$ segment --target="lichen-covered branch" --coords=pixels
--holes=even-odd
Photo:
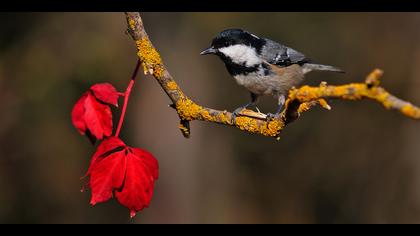
[[[337,86],[332,86],[322,83],[317,87],[304,86],[290,91],[285,104],[285,108],[278,119],[274,119],[267,122],[265,114],[258,113],[250,110],[244,110],[232,123],[232,113],[213,109],[201,106],[193,101],[184,94],[164,65],[162,59],[150,40],[144,28],[140,13],[136,12],[127,12],[126,16],[128,27],[128,32],[136,42],[139,57],[143,67],[144,73],[153,75],[174,104],[171,105],[177,112],[180,118],[179,128],[185,137],[189,137],[190,133],[189,122],[195,120],[199,120],[233,126],[245,131],[278,138],[284,127],[289,123],[297,119],[303,112],[307,111],[312,107],[318,104],[327,109],[331,109],[325,99],[342,99],[351,100],[370,99],[379,102],[388,109],[398,110],[403,114],[414,119],[420,119],[420,108],[417,107],[392,95],[380,86],[380,78],[383,74],[381,70],[376,69],[368,76],[364,83],[355,83]]]
[[[381,87],[380,86],[380,78],[383,74],[382,70],[376,69],[368,75],[364,83],[354,83],[338,86],[328,86],[324,83],[317,87],[304,86],[298,89],[294,89],[289,92],[288,103],[298,101],[303,107],[305,103],[314,101],[319,100],[320,104],[327,108],[330,106],[325,106],[325,100],[320,100],[320,98],[356,100],[365,99],[370,99],[379,102],[386,108],[396,110],[408,117],[415,119],[420,119],[420,108],[408,102],[402,100],[394,96]]]

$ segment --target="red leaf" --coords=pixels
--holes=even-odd
[[[137,157],[141,158],[145,164],[149,169],[150,173],[151,173],[153,178],[156,179],[158,178],[158,163],[157,161],[151,153],[146,150],[138,148],[131,148],[131,149]]]
[[[114,193],[119,202],[130,210],[130,216],[134,217],[136,213],[144,208],[149,206],[152,196],[154,188],[154,183],[158,176],[158,162],[150,153],[145,150],[137,148],[131,148],[127,146],[118,138],[114,137],[106,138],[99,146],[93,157],[87,174],[90,178],[89,183],[92,192],[91,203],[93,206],[97,203],[106,201],[110,199]]]
[[[85,100],[86,102],[87,93],[86,93],[77,101],[72,110],[71,117],[72,115],[72,123],[81,134],[84,135],[86,131],[86,126],[84,118],[85,109],[84,106]]]
[[[127,165],[125,182],[121,191],[116,191],[115,195],[119,202],[130,210],[130,217],[134,217],[138,211],[141,211],[145,207],[149,206],[152,196],[154,188],[154,182],[158,176],[158,165],[156,159],[151,154],[146,151],[139,149],[135,151],[129,147],[127,154]]]
[[[102,83],[100,84],[96,84],[91,87],[89,91],[82,95],[82,96],[75,104],[72,111],[72,122],[76,129],[83,135],[87,135],[92,140],[98,139],[100,140],[111,135],[112,133],[112,115],[111,110],[108,104],[118,106],[118,93],[112,85],[108,83]]]
[[[105,136],[110,136],[112,133],[112,115],[110,107],[101,103],[97,101],[95,97],[89,93],[85,99],[84,108],[85,108],[84,119],[86,126],[89,130],[96,138],[100,140]]]
[[[121,147],[125,147],[126,146],[124,142],[120,139],[116,137],[112,136],[112,137],[107,138],[98,146],[97,151],[94,155],[99,157],[102,156],[106,156],[106,153],[114,150]]]
[[[112,197],[112,193],[114,189],[121,189],[123,184],[124,179],[124,175],[126,171],[126,157],[125,159],[122,151],[118,151],[111,154],[105,157],[100,157],[95,161],[90,169],[90,180],[89,185],[92,191],[92,194],[90,204],[94,205],[97,203],[103,202],[108,200]]]
[[[94,85],[90,88],[96,98],[101,101],[108,104],[118,107],[118,93],[116,89],[109,83],[99,83],[101,84],[96,84]]]
[[[123,149],[125,148],[125,144],[118,138],[114,137],[106,138],[98,147],[97,150],[93,156],[88,172],[89,177],[90,175],[89,185],[92,191],[91,201],[90,202],[92,205],[109,200],[112,196],[113,189],[121,189],[124,180],[126,165],[126,160],[124,157]]]
[[[98,146],[97,150],[93,156],[91,162],[90,166],[86,175],[90,175],[91,169],[96,164],[95,162],[100,158],[102,158],[112,153],[112,151],[116,151],[117,149],[125,147],[125,144],[119,138],[115,137],[110,137],[106,139]]]

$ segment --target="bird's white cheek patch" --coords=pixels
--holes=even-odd
[[[262,61],[258,56],[256,52],[253,48],[243,45],[235,45],[227,47],[226,47],[219,49],[220,52],[232,59],[233,62],[239,64],[244,64],[244,62],[246,66],[254,66],[258,64],[262,63]]]

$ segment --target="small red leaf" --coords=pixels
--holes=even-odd
[[[82,97],[77,101],[72,110],[72,122],[76,129],[83,135],[87,135],[93,144],[98,138],[100,140],[111,135],[113,126],[112,121],[112,115],[111,110],[108,104],[101,103],[95,95],[93,91],[103,95],[102,91],[107,91],[107,93],[112,93],[109,87],[110,86],[113,88],[112,85],[107,86],[98,86],[102,84],[92,86],[92,91],[89,91],[82,95]],[[116,99],[111,95],[111,100],[115,100],[115,105]]]
[[[97,99],[103,102],[111,105],[118,106],[118,93],[116,89],[109,83],[99,83],[101,84],[96,84],[94,85],[90,88],[94,95]]]
[[[88,94],[86,98],[84,106],[85,110],[84,118],[86,126],[95,137],[100,140],[105,136],[110,136],[112,132],[112,115],[110,107],[97,101],[94,95]]]
[[[84,106],[85,100],[86,102],[87,93],[86,93],[77,101],[72,110],[71,117],[72,115],[72,122],[76,129],[83,135],[85,134],[86,130],[86,124],[84,118],[85,109]]]

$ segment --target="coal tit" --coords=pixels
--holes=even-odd
[[[249,32],[239,29],[227,29],[218,34],[213,40],[210,47],[201,52],[201,55],[212,54],[218,55],[225,64],[228,71],[235,79],[238,84],[244,86],[251,94],[251,102],[244,105],[236,109],[233,113],[233,119],[244,109],[256,104],[259,96],[264,95],[270,95],[277,99],[278,103],[278,107],[275,114],[267,113],[267,119],[277,117],[282,110],[288,92],[292,87],[300,84],[304,78],[305,74],[313,70],[337,72],[343,72],[341,69],[327,65],[315,64],[301,53],[289,47],[285,46],[266,38],[261,38]]]

